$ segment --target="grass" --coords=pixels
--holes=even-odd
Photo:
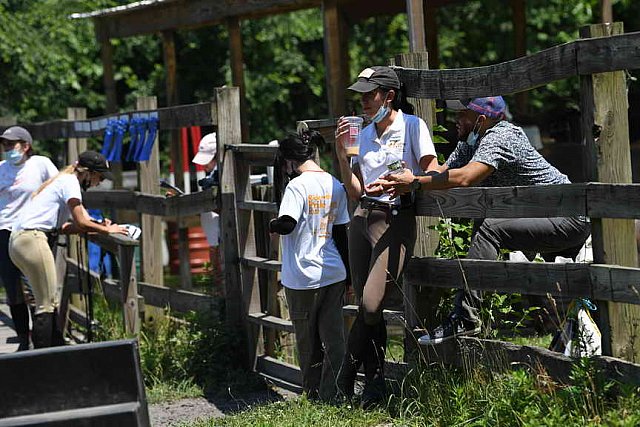
[[[367,412],[348,406],[331,406],[310,402],[304,397],[255,407],[230,416],[179,424],[182,427],[228,426],[288,427],[293,426],[401,426],[411,427],[434,426],[558,426],[566,427],[591,426],[640,426],[640,390],[616,386],[603,380],[590,364],[585,360],[575,366],[570,385],[561,385],[554,382],[543,372],[531,373],[521,370],[501,373],[479,370],[468,373],[446,370],[439,366],[424,367],[409,374],[386,408]]]
[[[215,418],[187,423],[177,424],[181,427],[206,427],[210,426],[243,427],[249,426],[256,427],[327,427],[344,426],[355,427],[380,426],[393,420],[386,411],[379,410],[373,411],[365,411],[344,406],[340,407],[320,404],[311,402],[302,396],[301,398],[258,406],[244,412],[222,418]]]

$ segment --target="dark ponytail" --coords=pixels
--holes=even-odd
[[[394,98],[391,102],[392,108],[397,111],[398,110],[402,110],[406,114],[414,115],[415,108],[412,104],[408,102],[406,95],[406,89],[404,83],[400,83],[400,89],[393,89],[396,94]],[[381,87],[382,91],[388,92],[392,88]]]
[[[316,152],[325,145],[325,140],[319,132],[314,130],[306,130],[299,133],[293,133],[289,134],[283,139],[279,140],[279,146],[274,165],[274,194],[276,202],[280,202],[284,190],[290,179],[285,172],[285,161],[290,160],[302,163],[310,159],[315,159]]]

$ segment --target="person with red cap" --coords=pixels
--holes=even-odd
[[[106,220],[102,223],[92,221],[82,203],[82,191],[98,185],[104,179],[113,179],[107,160],[99,153],[92,151],[86,151],[80,154],[77,161],[64,169],[54,177],[44,182],[35,192],[27,204],[19,213],[14,223],[9,243],[9,255],[14,264],[25,274],[33,290],[36,307],[32,338],[35,349],[65,344],[62,333],[57,326],[57,312],[60,302],[54,257],[48,241],[57,238],[58,233],[67,234],[86,232],[129,234],[126,228]]]
[[[58,170],[48,157],[33,155],[33,142],[31,134],[25,128],[18,126],[13,126],[6,129],[0,137],[0,147],[2,154],[2,161],[0,161],[0,281],[5,286],[7,302],[18,338],[18,351],[28,350],[30,345],[29,332],[29,311],[20,282],[21,272],[11,260],[8,254],[9,242],[14,223],[19,213],[27,203],[31,196],[44,182],[57,174]]]
[[[437,190],[478,185],[492,187],[569,184],[569,179],[543,158],[530,143],[523,129],[505,120],[506,103],[501,96],[447,102],[447,107],[457,111],[456,125],[459,141],[455,149],[444,164],[436,172],[422,176],[415,176],[411,172],[400,174],[392,174],[371,184],[377,189],[381,187],[393,198],[414,190]],[[519,250],[524,252],[559,255],[575,257],[591,232],[589,219],[584,217],[559,217],[555,218],[486,218],[475,223],[467,259],[496,260],[501,249]],[[453,310],[443,323],[418,340],[422,344],[437,344],[457,336],[478,334],[481,329],[478,314],[481,302],[481,293],[464,288],[457,291]]]

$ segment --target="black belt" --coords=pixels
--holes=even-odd
[[[410,197],[401,196],[401,204],[396,204],[379,201],[378,200],[366,197],[362,197],[359,202],[359,206],[363,209],[372,210],[381,210],[397,214],[397,211],[402,210],[409,209],[413,207]]]

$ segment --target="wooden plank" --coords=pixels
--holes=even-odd
[[[294,332],[293,324],[290,320],[286,320],[278,317],[259,312],[260,313],[248,313],[248,320],[253,323],[258,324],[262,326],[292,333]]]
[[[384,320],[393,324],[404,326],[406,326],[405,318],[403,311],[392,310],[384,309],[383,314]],[[357,305],[344,305],[343,308],[343,316],[347,316],[354,317],[357,315],[358,307]]]
[[[246,201],[238,202],[237,205],[238,209],[250,211],[252,210],[256,211],[276,213],[278,212],[278,207],[276,203],[272,202],[255,201],[245,200]]]
[[[523,91],[580,74],[640,68],[640,53],[636,48],[640,40],[640,32],[623,35],[615,35],[598,40],[592,39],[575,41],[553,47],[528,56],[488,66],[463,69],[432,70],[403,68],[396,69],[401,81],[405,83],[409,96],[419,98],[444,99],[458,99],[472,97],[503,95]]]
[[[409,263],[405,271],[404,280],[409,285],[421,288],[428,286],[444,288],[462,288],[464,283],[472,289],[546,296],[547,294],[572,298],[584,297],[599,300],[640,304],[640,269],[613,265],[570,263],[528,263],[481,260],[448,260],[433,258],[414,258]]]
[[[186,217],[213,210],[218,209],[217,198],[217,189],[213,188],[199,192],[167,198],[161,195],[144,194],[127,190],[89,191],[85,193],[83,201],[87,207],[104,209],[109,208],[124,210],[133,210],[137,212],[151,215],[175,217]]]
[[[256,371],[269,377],[276,378],[299,387],[301,392],[302,376],[299,367],[276,359],[269,356],[258,356],[256,363]]]
[[[242,262],[247,265],[258,268],[277,272],[281,271],[282,263],[281,261],[275,260],[255,256],[251,257],[242,258]]]
[[[524,217],[536,218],[586,215],[586,192],[584,184],[564,184],[560,185],[484,188],[482,187],[457,188],[444,191],[428,191],[419,192],[416,198],[416,208],[418,215],[463,217],[474,218],[511,218]]]
[[[161,220],[158,216],[154,216],[146,214],[141,214],[141,228],[143,231],[141,238],[141,256],[142,280],[149,283],[164,284],[164,279],[162,261],[158,254],[162,253],[162,240],[163,236]],[[160,195],[159,181],[160,177],[159,150],[159,139],[157,133],[149,160],[145,162],[137,162],[139,187],[141,192],[153,195]],[[151,110],[157,108],[157,101],[156,97],[139,97],[136,102],[137,110]]]
[[[478,368],[484,368],[499,372],[511,369],[526,369],[536,373],[540,367],[554,380],[564,384],[571,384],[571,374],[576,363],[580,363],[580,359],[576,359],[539,347],[518,345],[507,342],[466,337],[461,337],[436,346],[421,346],[423,360],[428,363],[436,362],[471,370]],[[594,368],[609,380],[636,386],[640,385],[640,366],[626,361],[604,356],[596,356],[588,359]]]
[[[587,203],[587,215],[593,218],[640,218],[640,184],[628,184],[588,183],[586,187]],[[622,159],[630,161],[629,156],[622,153],[614,153],[620,155]],[[629,179],[628,175],[625,179]]]
[[[227,147],[229,149],[237,153],[247,153],[266,154],[270,155],[275,156],[278,150],[278,146],[273,146],[266,144],[252,144],[242,143],[244,144],[231,145]]]
[[[582,140],[586,146],[585,170],[589,180],[611,183],[632,183],[632,176],[629,141],[628,106],[626,79],[623,71],[581,77]],[[638,265],[634,224],[631,220],[610,219],[592,220],[592,233],[594,262],[633,267]],[[603,333],[603,352],[635,362],[640,356],[640,346],[634,342],[638,334],[640,322],[640,308],[627,305],[611,303],[599,310],[606,315],[600,319],[599,326]],[[608,47],[616,46],[621,54],[630,58],[635,54],[622,46],[617,45],[618,41],[634,39],[633,35],[614,35],[623,33],[623,23],[593,25],[582,28],[580,32],[581,37],[590,37],[581,41],[586,46],[598,46],[602,43]],[[598,50],[602,56],[599,60],[610,63],[616,55]],[[579,67],[586,69],[583,63],[584,59],[579,58]],[[635,56],[640,54],[636,42]]]
[[[150,34],[165,30],[190,28],[190,29],[222,23],[229,17],[254,18],[308,8],[320,6],[320,0],[272,0],[250,1],[232,1],[190,0],[186,1],[182,0],[154,4],[151,12],[147,7],[134,8],[126,10],[119,10],[115,13],[97,15],[93,20],[100,20],[105,28],[104,34],[97,36],[112,38],[121,38],[144,34]],[[92,15],[80,15],[76,17],[83,17]]]
[[[110,39],[106,35],[106,30],[101,21],[94,21],[96,36],[100,45],[100,53],[103,70],[103,82],[106,98],[105,113],[115,113],[117,110],[117,96],[113,56],[114,47]]]

